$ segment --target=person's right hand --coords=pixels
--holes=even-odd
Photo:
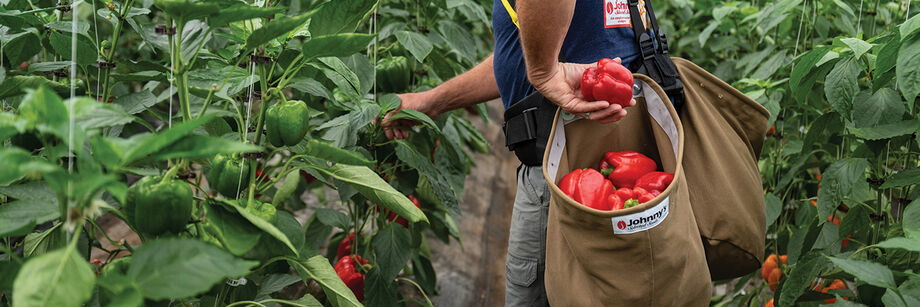
[[[409,135],[409,128],[419,124],[419,123],[413,120],[405,119],[391,119],[395,112],[404,109],[409,109],[421,112],[433,119],[439,115],[439,112],[433,108],[427,92],[421,92],[419,93],[409,93],[397,94],[401,101],[400,106],[385,115],[381,124],[388,139],[406,139]]]
[[[548,99],[570,114],[577,115],[606,124],[618,121],[625,117],[627,112],[624,107],[617,104],[612,104],[606,101],[586,101],[580,91],[581,78],[586,68],[595,67],[597,63],[586,64],[564,63],[557,63],[556,69],[548,74],[539,76],[531,76],[530,80],[536,89]],[[635,105],[636,100],[632,99],[626,107],[630,107]],[[614,61],[621,62],[618,57]]]

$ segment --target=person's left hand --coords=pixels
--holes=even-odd
[[[559,106],[568,113],[580,116],[606,124],[618,121],[625,117],[627,112],[622,106],[604,101],[586,101],[580,91],[580,83],[585,70],[591,67],[596,67],[596,63],[587,64],[565,63],[558,63],[557,69],[547,78],[540,80],[534,80],[531,76],[531,81],[535,88],[548,99]],[[632,98],[627,107],[634,106],[636,102]],[[620,58],[614,58],[615,61],[620,62]]]

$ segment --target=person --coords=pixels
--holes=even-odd
[[[473,105],[500,97],[506,110],[514,103],[537,91],[566,112],[604,123],[612,123],[626,116],[627,110],[619,105],[603,101],[586,101],[580,93],[579,86],[583,72],[602,58],[617,58],[627,67],[638,55],[626,0],[517,0],[515,4],[505,0],[494,0],[492,25],[495,44],[493,53],[471,69],[428,91],[398,94],[402,102],[398,109],[413,109],[434,118],[447,111]],[[548,306],[543,280],[545,265],[545,239],[549,200],[549,189],[540,165],[520,165],[517,174],[517,187],[509,235],[509,243],[506,261],[506,306]],[[391,120],[391,113],[384,117],[383,126],[389,139],[409,137],[409,128],[417,123],[404,119]],[[643,32],[646,26],[643,9]],[[641,1],[638,7],[645,8]],[[636,104],[634,99],[628,106]]]

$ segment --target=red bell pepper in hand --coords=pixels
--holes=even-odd
[[[564,176],[560,184],[560,189],[575,201],[592,208],[600,210],[611,210],[606,197],[614,190],[612,183],[596,170],[592,169],[584,169],[582,170],[576,170]]]
[[[657,168],[655,161],[640,153],[633,151],[621,151],[617,152],[609,152],[605,153],[599,167],[604,174],[609,174],[608,177],[616,188],[632,188],[635,184],[637,179],[648,173],[655,171]]]
[[[617,61],[605,58],[598,61],[597,68],[590,68],[586,69],[583,75],[580,88],[584,99],[591,101],[598,100],[606,101],[612,104],[618,104],[626,108],[632,98],[632,90],[634,82],[632,73]]]
[[[339,277],[350,289],[355,295],[358,300],[363,302],[364,298],[364,285],[365,275],[358,268],[364,265],[368,265],[369,261],[365,260],[359,254],[353,254],[340,259],[338,263],[334,266],[334,270]]]
[[[665,190],[670,184],[673,181],[674,175],[673,173],[659,172],[656,171],[648,173],[637,179],[635,183],[635,187],[640,187],[650,192],[655,191],[661,192]]]

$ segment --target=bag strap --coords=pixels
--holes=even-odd
[[[514,9],[515,5],[514,0],[508,1],[510,0],[501,0],[501,1],[513,24],[518,28],[520,28],[519,25],[517,15]]]
[[[673,101],[676,109],[680,112],[684,102],[683,86],[678,72],[669,55],[669,50],[667,40],[665,34],[661,33],[654,11],[649,1],[644,1],[646,11],[654,36],[654,41],[647,31],[634,31],[636,43],[640,52],[640,61],[635,62],[633,66],[634,70],[638,73],[646,74],[661,86]],[[638,0],[627,0],[632,24],[641,23],[641,16],[638,9]]]

